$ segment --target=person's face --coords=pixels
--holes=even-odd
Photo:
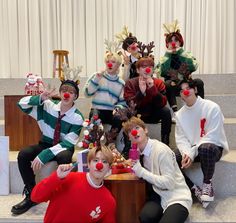
[[[128,52],[132,55],[136,55],[137,54],[139,50],[138,45],[135,41],[134,43],[133,43],[130,45],[129,46],[127,49],[127,53]]]
[[[103,179],[110,169],[110,166],[108,162],[105,158],[101,151],[98,151],[93,159],[90,161],[88,165],[89,169],[90,176],[95,179],[102,180],[104,180]]]
[[[115,75],[119,73],[119,69],[120,63],[115,60],[116,59],[111,58],[110,59],[106,61],[106,71],[110,74]]]
[[[146,142],[148,130],[146,128],[144,129],[140,126],[139,125],[135,125],[129,132],[128,135],[131,142],[131,143],[135,143],[139,145],[140,144],[144,142],[145,140]],[[135,135],[136,136],[132,135],[132,130],[136,130],[137,132],[137,134]]]
[[[142,76],[144,78],[152,77],[153,73],[153,66],[151,66],[147,64],[143,64],[142,66],[137,69],[137,71],[141,77]]]
[[[188,83],[183,83],[181,86],[181,88],[180,95],[183,100],[188,104],[192,102],[192,101],[196,99],[196,94],[195,96],[196,90],[197,89],[191,88],[190,88]]]
[[[180,43],[178,39],[177,39],[174,35],[168,43],[168,49],[174,51],[180,47]]]
[[[73,87],[69,85],[63,85],[61,88],[60,92],[61,102],[66,105],[72,105],[74,101],[76,98],[76,92],[74,88],[75,87]]]

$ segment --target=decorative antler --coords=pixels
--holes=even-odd
[[[140,50],[139,51],[139,52],[142,56],[143,57],[151,56],[149,55],[153,52],[152,49],[153,48],[155,47],[154,42],[153,40],[152,42],[151,42],[147,45],[143,44],[142,42],[138,42],[138,46]],[[147,52],[145,52],[145,49],[147,49]]]
[[[121,42],[114,41],[110,41],[106,39],[105,39],[104,43],[106,47],[106,50],[112,53],[117,53],[120,49]]]
[[[146,47],[147,51],[147,55],[150,55],[153,51],[151,50],[155,47],[154,42],[154,41],[150,42]]]
[[[116,34],[115,36],[119,42],[123,42],[128,36],[133,35],[128,31],[128,27],[126,26],[124,26],[121,33]]]
[[[78,85],[79,83],[79,74],[82,70],[82,66],[76,66],[78,67],[71,69],[73,68],[69,68],[68,64],[64,63],[63,64],[63,72],[64,74],[62,78],[64,79],[62,80],[72,80],[76,82],[77,82]]]
[[[163,24],[163,28],[165,32],[165,35],[167,35],[171,33],[178,32],[178,31],[180,32],[178,20],[176,20],[178,19],[174,20],[174,22],[167,24]]]

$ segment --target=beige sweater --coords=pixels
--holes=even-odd
[[[147,144],[143,152],[144,156],[144,167],[146,167],[145,163],[148,163],[150,167],[150,171],[142,167],[139,162],[133,167],[134,170],[137,175],[153,185],[153,188],[156,193],[160,195],[162,208],[165,210],[168,206],[173,204],[178,203],[190,210],[192,204],[192,200],[191,193],[180,170],[176,161],[175,155],[171,149],[160,141],[152,139],[149,139]],[[145,150],[150,152],[146,153],[145,154]]]

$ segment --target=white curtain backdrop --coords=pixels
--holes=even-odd
[[[104,42],[105,38],[113,40],[115,35],[121,31],[123,26],[127,25],[129,29],[140,41],[147,43],[154,40],[156,46],[154,52],[156,61],[164,54],[165,50],[164,32],[161,24],[171,22],[175,19],[179,20],[181,32],[185,41],[184,49],[192,52],[199,62],[199,67],[196,73],[204,74],[215,73],[236,73],[236,43],[235,39],[236,27],[236,0],[0,0],[0,78],[24,78],[28,72],[38,73],[45,77],[52,77],[53,57],[52,50],[57,49],[69,50],[70,67],[83,65],[83,75],[88,75],[103,68]]]

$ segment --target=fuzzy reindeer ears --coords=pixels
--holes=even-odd
[[[75,68],[69,68],[68,64],[64,63],[63,66],[63,71],[64,75],[62,76],[61,81],[63,82],[67,80],[73,81],[74,82],[78,85],[80,83],[79,76],[79,72],[80,74],[82,70],[82,66],[78,66]]]
[[[146,45],[141,42],[138,42],[138,48],[140,49],[139,52],[142,56],[143,57],[152,57],[154,56],[150,54],[154,51],[152,49],[155,47],[154,42],[153,40],[151,43],[150,41],[150,43]]]
[[[104,43],[106,48],[106,52],[115,53],[119,54],[120,56],[119,52],[120,54],[120,49],[121,43],[116,41],[110,41],[106,39],[105,39]]]

